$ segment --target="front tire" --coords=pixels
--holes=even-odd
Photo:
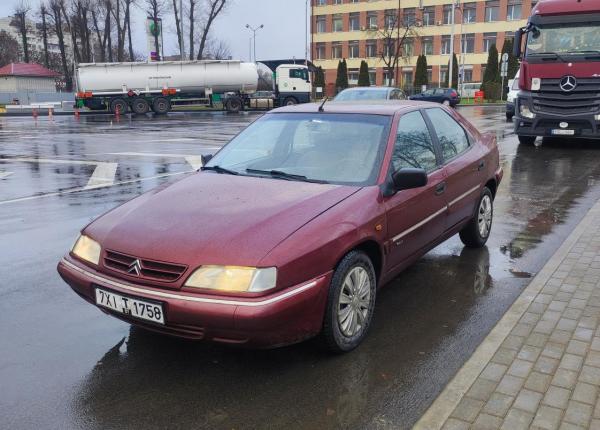
[[[321,335],[324,345],[329,351],[337,353],[347,352],[357,347],[362,341],[366,335],[372,319],[374,308],[376,292],[376,278],[372,262],[364,252],[358,251],[350,251],[338,265],[332,277],[330,285],[325,317]]]
[[[514,115],[512,114],[506,113],[506,117],[507,121],[512,121]]]
[[[518,137],[520,144],[528,145],[532,145],[535,143],[536,137],[537,136],[525,136],[519,135]]]
[[[128,110],[128,103],[122,98],[116,98],[111,101],[110,105],[110,109],[113,114],[117,114],[121,115],[122,114],[126,114]]]
[[[476,212],[471,220],[459,233],[461,240],[465,246],[472,248],[480,248],[484,246],[490,236],[493,217],[493,199],[491,191],[485,186],[477,204]]]
[[[290,106],[298,104],[298,102],[296,98],[292,97],[287,97],[284,101],[284,106]]]
[[[150,108],[149,104],[145,98],[141,97],[136,97],[133,101],[131,105],[132,111],[137,115],[143,115],[149,112]]]

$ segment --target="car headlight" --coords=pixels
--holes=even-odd
[[[234,292],[262,292],[274,288],[276,284],[277,271],[276,268],[258,268],[234,266],[219,266],[209,265],[200,267],[189,277],[185,284],[186,287],[213,289],[214,290]]]
[[[80,235],[73,247],[71,251],[72,253],[81,259],[89,262],[93,264],[98,265],[100,258],[101,248],[100,244],[87,236],[83,235]]]
[[[535,118],[536,114],[532,112],[531,111],[528,106],[521,104],[519,106],[520,110],[520,114],[525,118],[531,119]]]

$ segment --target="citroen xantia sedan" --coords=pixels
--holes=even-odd
[[[297,342],[317,335],[333,351],[350,351],[363,340],[372,321],[377,290],[433,247],[457,233],[467,247],[482,247],[491,232],[494,197],[502,176],[495,136],[481,134],[454,110],[435,104],[397,101],[372,104],[307,104],[273,110],[250,125],[206,163],[201,171],[137,197],[102,216],[84,228],[72,249],[58,264],[59,273],[78,295],[108,314],[147,329],[181,337],[256,347],[271,347]]]

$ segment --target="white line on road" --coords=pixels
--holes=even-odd
[[[0,180],[3,179],[5,179],[10,176],[14,174],[14,172],[0,172]]]
[[[178,154],[166,153],[155,153],[133,152],[120,152],[118,153],[108,153],[107,155],[135,156],[147,157],[170,158],[184,158],[189,165],[195,170],[198,170],[202,165],[201,156],[193,155]]]

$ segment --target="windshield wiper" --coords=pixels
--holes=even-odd
[[[600,56],[600,50],[582,50],[580,51],[568,51],[567,54],[574,55],[584,55],[587,57],[586,58],[590,56],[590,54],[595,57],[598,56]]]
[[[555,56],[556,59],[560,59],[562,62],[566,62],[565,58],[555,52],[541,52],[539,53],[532,53],[528,55],[533,56],[538,56],[551,55]]]
[[[235,171],[215,165],[216,166],[202,166],[200,170],[203,171],[214,171],[221,174],[239,175],[239,172]]]
[[[245,172],[252,174],[260,174],[269,175],[274,178],[281,179],[302,181],[304,182],[319,183],[324,184],[328,181],[307,178],[306,176],[302,175],[294,174],[278,170],[268,170],[254,169],[248,168]]]

